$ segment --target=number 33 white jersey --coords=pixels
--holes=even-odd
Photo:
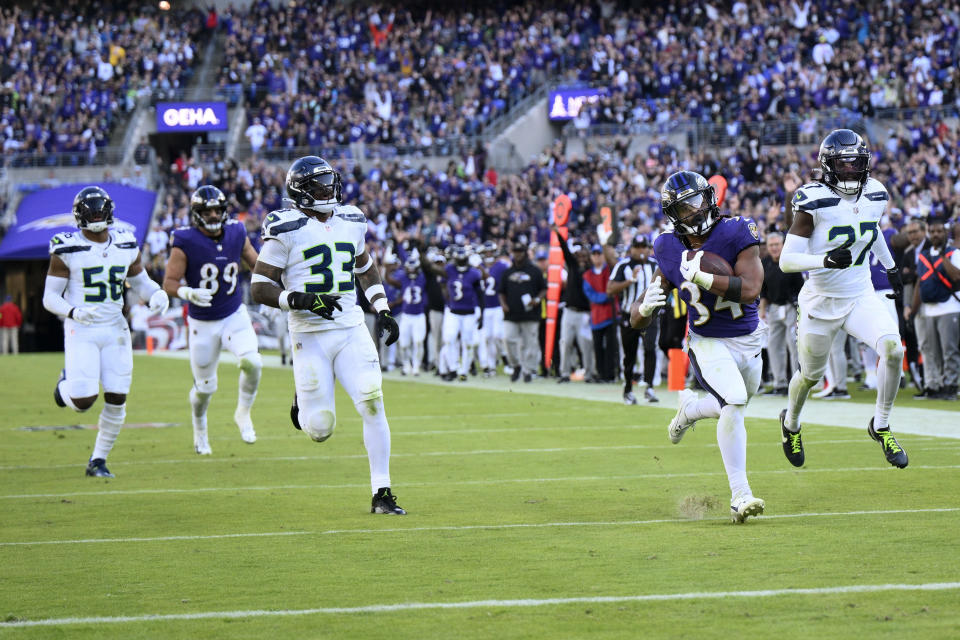
[[[264,243],[260,257],[263,262],[283,269],[282,282],[286,290],[323,294],[338,295],[342,311],[335,311],[332,320],[326,320],[307,310],[290,310],[288,321],[290,332],[307,332],[356,326],[364,322],[363,313],[357,304],[353,269],[357,257],[365,252],[366,218],[358,208],[350,205],[337,205],[328,220],[322,222],[297,210],[285,209],[272,212],[265,217],[262,228]]]
[[[869,253],[878,239],[883,242],[879,228],[879,221],[883,214],[889,198],[886,188],[877,180],[869,177],[858,199],[843,198],[828,187],[818,182],[804,184],[794,195],[792,205],[795,211],[804,211],[813,217],[814,229],[809,241],[809,253],[823,255],[836,248],[843,247],[848,248],[852,255],[853,264],[845,269],[817,269],[810,272],[804,287],[809,293],[830,297],[855,298],[872,292]]]

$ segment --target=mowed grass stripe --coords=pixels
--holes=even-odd
[[[81,544],[102,544],[144,542],[166,542],[245,538],[302,536],[311,535],[335,535],[395,533],[439,532],[485,530],[554,528],[567,527],[610,527],[684,523],[690,522],[692,518],[592,522],[506,523],[502,524],[388,528],[336,529],[316,531],[288,531],[146,537],[140,537],[0,542],[0,547]],[[757,516],[762,520],[774,519],[838,517],[959,512],[960,507],[935,507],[931,508],[888,510],[863,510],[840,512],[822,512]],[[702,518],[707,521],[724,521],[729,519],[724,518]]]
[[[293,610],[214,611],[183,614],[151,614],[139,616],[82,617],[0,622],[0,627],[23,627],[131,623],[144,622],[211,619],[227,619],[294,616],[329,614],[358,614],[455,609],[536,607],[575,604],[594,604],[718,599],[727,598],[766,598],[784,596],[793,596],[916,591],[943,591],[960,589],[960,582],[943,582],[939,583],[860,585],[737,591],[672,593],[616,596],[597,596],[538,599],[482,600],[458,602],[422,602],[370,605],[355,607],[329,607]]]

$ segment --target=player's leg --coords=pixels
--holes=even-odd
[[[413,368],[412,356],[414,316],[407,314],[403,314],[399,320],[400,335],[397,343],[400,350],[401,366],[401,370],[404,375],[411,375]]]
[[[411,351],[412,355],[411,358],[412,374],[419,377],[424,355],[424,346],[426,338],[426,314],[419,314],[414,316],[403,316],[410,319],[412,339]]]
[[[474,314],[459,316],[459,332],[461,345],[460,354],[460,366],[458,372],[462,381],[470,371],[471,363],[473,362],[475,349],[477,345],[479,332],[477,326],[477,316]]]
[[[793,374],[799,369],[797,341],[797,322],[798,316],[796,306],[791,303],[785,306],[785,314],[786,334],[785,339],[789,356],[789,362],[785,371],[783,389],[786,389]]]
[[[88,464],[87,475],[112,477],[106,466],[106,460],[125,422],[125,404],[132,378],[132,346],[130,333],[126,323],[122,321],[115,326],[109,328],[109,338],[102,341],[99,355],[101,376],[104,393],[104,403],[98,420],[98,433],[94,449]]]
[[[459,352],[459,346],[458,337],[459,327],[458,316],[447,310],[444,314],[442,329],[442,343],[440,359],[442,365],[440,368],[442,374],[446,374],[448,379],[456,375],[458,366]]]
[[[209,455],[213,452],[209,442],[207,422],[207,411],[210,400],[218,385],[217,368],[220,356],[221,340],[221,331],[225,321],[203,321],[191,318],[189,328],[190,333],[189,346],[190,361],[193,378],[193,385],[189,394],[195,453],[202,455]]]
[[[642,338],[642,343],[644,359],[644,380],[647,386],[644,392],[645,397],[648,402],[660,402],[654,391],[654,383],[657,365],[657,353],[658,323],[652,323],[643,331]]]
[[[636,404],[636,398],[632,392],[633,382],[633,373],[637,358],[637,353],[641,338],[641,332],[628,326],[622,326],[620,329],[620,335],[623,353],[623,358],[622,362],[624,378],[624,383],[623,400],[625,404]]]
[[[875,296],[867,296],[859,299],[843,325],[845,331],[874,348],[880,357],[877,367],[877,398],[874,415],[868,426],[868,432],[872,438],[880,442],[889,463],[900,468],[907,466],[908,456],[890,432],[889,423],[889,415],[899,388],[904,352],[897,322],[888,313],[881,302]]]
[[[802,314],[798,326],[798,354],[799,370],[795,372],[790,381],[788,395],[788,406],[783,417],[785,428],[789,431],[795,433],[800,431],[799,416],[811,388],[823,377],[835,338],[843,319],[827,320],[812,318],[807,314]]]
[[[99,393],[100,377],[100,341],[102,337],[103,329],[99,327],[86,327],[71,322],[74,326],[65,332],[64,352],[65,356],[65,366],[55,389],[54,397],[58,405],[68,407],[78,412],[87,411],[95,402]]]
[[[234,420],[245,443],[255,443],[256,435],[250,414],[257,392],[262,370],[262,358],[258,351],[258,340],[245,305],[241,307],[224,321],[222,340],[223,345],[238,358],[240,367],[238,401],[234,416]]]
[[[561,313],[560,324],[559,349],[560,353],[560,382],[566,382],[570,380],[569,376],[573,369],[574,348],[579,330],[579,317],[574,309],[564,308]]]
[[[847,367],[848,363],[845,348],[848,336],[843,330],[837,332],[834,336],[828,356],[826,373],[827,377],[827,383],[822,391],[817,393],[815,397],[828,399],[841,398],[845,399],[849,397],[847,390]]]
[[[382,376],[373,344],[354,329],[345,329],[342,346],[333,358],[333,370],[344,389],[353,401],[363,421],[363,438],[369,461],[371,487],[373,498],[371,511],[377,513],[389,513],[400,515],[405,513],[397,504],[390,490],[391,484],[389,466],[391,439],[389,426],[385,414],[382,390]]]
[[[317,442],[323,442],[331,436],[336,425],[336,416],[334,394],[334,371],[331,354],[335,352],[332,346],[336,346],[342,330],[326,330],[324,331],[291,333],[291,341],[295,346],[295,355],[293,364],[298,410],[298,421],[303,431]],[[376,358],[376,349],[364,323],[354,328],[358,340],[364,339]],[[379,360],[377,360],[377,370],[379,373]]]

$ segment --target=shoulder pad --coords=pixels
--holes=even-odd
[[[791,201],[792,206],[796,209],[807,211],[815,210],[820,208],[836,206],[840,203],[841,198],[833,193],[830,189],[819,183],[807,183],[796,191]]]
[[[366,217],[358,207],[351,205],[341,205],[335,208],[334,213],[335,216],[346,221],[360,223],[366,225],[367,221]]]
[[[263,239],[277,239],[279,235],[299,229],[306,225],[308,221],[307,216],[301,212],[291,209],[281,209],[269,213],[264,219],[261,232]]]
[[[863,188],[863,197],[871,201],[885,201],[889,200],[889,195],[887,190],[881,182],[873,178],[868,178],[868,179]]]
[[[127,231],[115,230],[110,233],[114,239],[115,247],[123,249],[137,249],[138,247],[135,236],[131,233]]]
[[[50,241],[49,248],[49,253],[59,255],[83,251],[90,251],[91,245],[83,241],[79,234],[74,232],[62,232],[53,236]]]

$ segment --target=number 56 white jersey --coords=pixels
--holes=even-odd
[[[335,311],[332,320],[326,320],[307,310],[290,310],[288,321],[290,332],[308,332],[357,326],[363,322],[363,312],[357,304],[353,270],[356,258],[365,252],[366,218],[358,208],[350,205],[337,205],[328,220],[322,222],[297,210],[285,209],[274,211],[267,215],[262,226],[263,245],[260,261],[283,269],[282,282],[285,289],[300,292],[338,295],[342,311]]]
[[[857,200],[842,197],[822,183],[814,182],[803,185],[795,194],[792,201],[793,211],[804,211],[813,217],[814,229],[809,242],[809,253],[823,255],[836,248],[847,247],[852,255],[853,264],[845,269],[820,269],[812,270],[804,287],[810,293],[831,297],[855,298],[872,292],[869,253],[880,235],[879,221],[883,214],[889,198],[886,188],[877,180],[869,177]]]

